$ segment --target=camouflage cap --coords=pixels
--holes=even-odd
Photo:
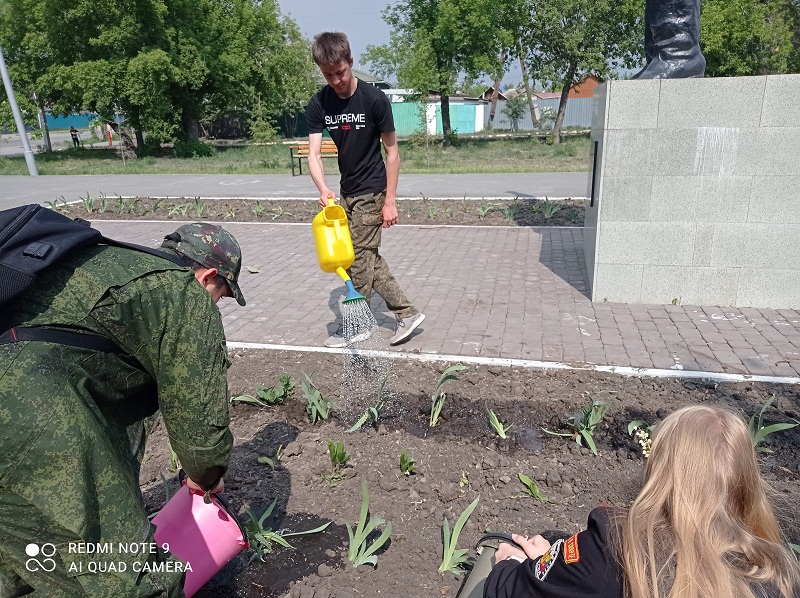
[[[179,227],[174,233],[167,235],[162,243],[161,247],[170,249],[208,268],[215,268],[221,276],[227,280],[231,293],[240,305],[244,306],[246,302],[238,284],[238,278],[241,268],[241,252],[239,244],[231,234],[219,226],[207,223],[193,223]]]

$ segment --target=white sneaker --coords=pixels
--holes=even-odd
[[[422,323],[425,318],[425,314],[419,313],[418,314],[405,318],[397,318],[397,323],[394,336],[389,341],[390,345],[395,345],[408,338],[417,327]]]
[[[371,337],[371,331],[366,330],[355,335],[353,338],[349,339],[345,338],[343,331],[343,327],[340,325],[337,331],[324,342],[324,346],[330,348],[344,348],[355,343],[365,341]]]

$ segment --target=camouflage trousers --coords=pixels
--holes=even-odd
[[[0,485],[0,598],[23,596],[58,597],[81,597],[182,598],[183,572],[175,572],[176,558],[155,548],[153,529],[145,513],[138,478],[138,463],[131,450],[130,428],[115,423],[113,413],[103,412],[90,396],[102,388],[102,380],[89,380],[86,385],[75,384],[88,360],[100,358],[90,351],[66,349],[45,352],[48,343],[18,343],[0,346]],[[103,553],[91,553],[93,547],[105,546]],[[50,360],[45,364],[42,359],[46,354]]]
[[[384,299],[388,308],[400,318],[407,318],[418,313],[403,291],[390,271],[387,263],[379,253],[383,221],[381,213],[385,202],[385,192],[342,198],[349,223],[350,232],[354,247],[355,259],[348,272],[357,291],[365,297],[369,303],[373,290]]]

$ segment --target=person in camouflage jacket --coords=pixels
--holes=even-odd
[[[183,573],[176,558],[160,549],[153,551],[153,529],[145,512],[138,480],[145,439],[144,420],[160,409],[171,443],[194,490],[219,491],[234,441],[229,430],[226,345],[217,300],[232,295],[242,306],[246,303],[237,282],[241,266],[241,250],[233,237],[218,226],[201,223],[186,225],[166,237],[161,247],[185,259],[187,267],[136,250],[101,246],[79,250],[46,271],[9,313],[16,330],[35,327],[72,331],[112,341],[118,350],[97,350],[39,341],[4,342],[0,349],[0,598],[34,595],[46,597],[101,596],[118,597],[183,596]],[[132,555],[119,545],[143,547]],[[90,553],[97,545],[111,549],[103,554]]]

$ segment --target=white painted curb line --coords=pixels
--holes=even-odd
[[[284,345],[238,342],[227,342],[229,349],[250,349],[342,354],[346,351],[391,359],[406,359],[427,362],[441,361],[446,362],[457,362],[480,365],[542,369],[574,370],[593,371],[627,376],[665,378],[702,379],[724,382],[762,382],[778,384],[800,384],[800,377],[785,377],[735,374],[699,371],[670,370],[650,368],[636,368],[623,366],[583,365],[571,365],[559,362],[551,362],[531,360],[469,356],[383,351],[361,351],[357,349],[334,349],[325,347]]]

